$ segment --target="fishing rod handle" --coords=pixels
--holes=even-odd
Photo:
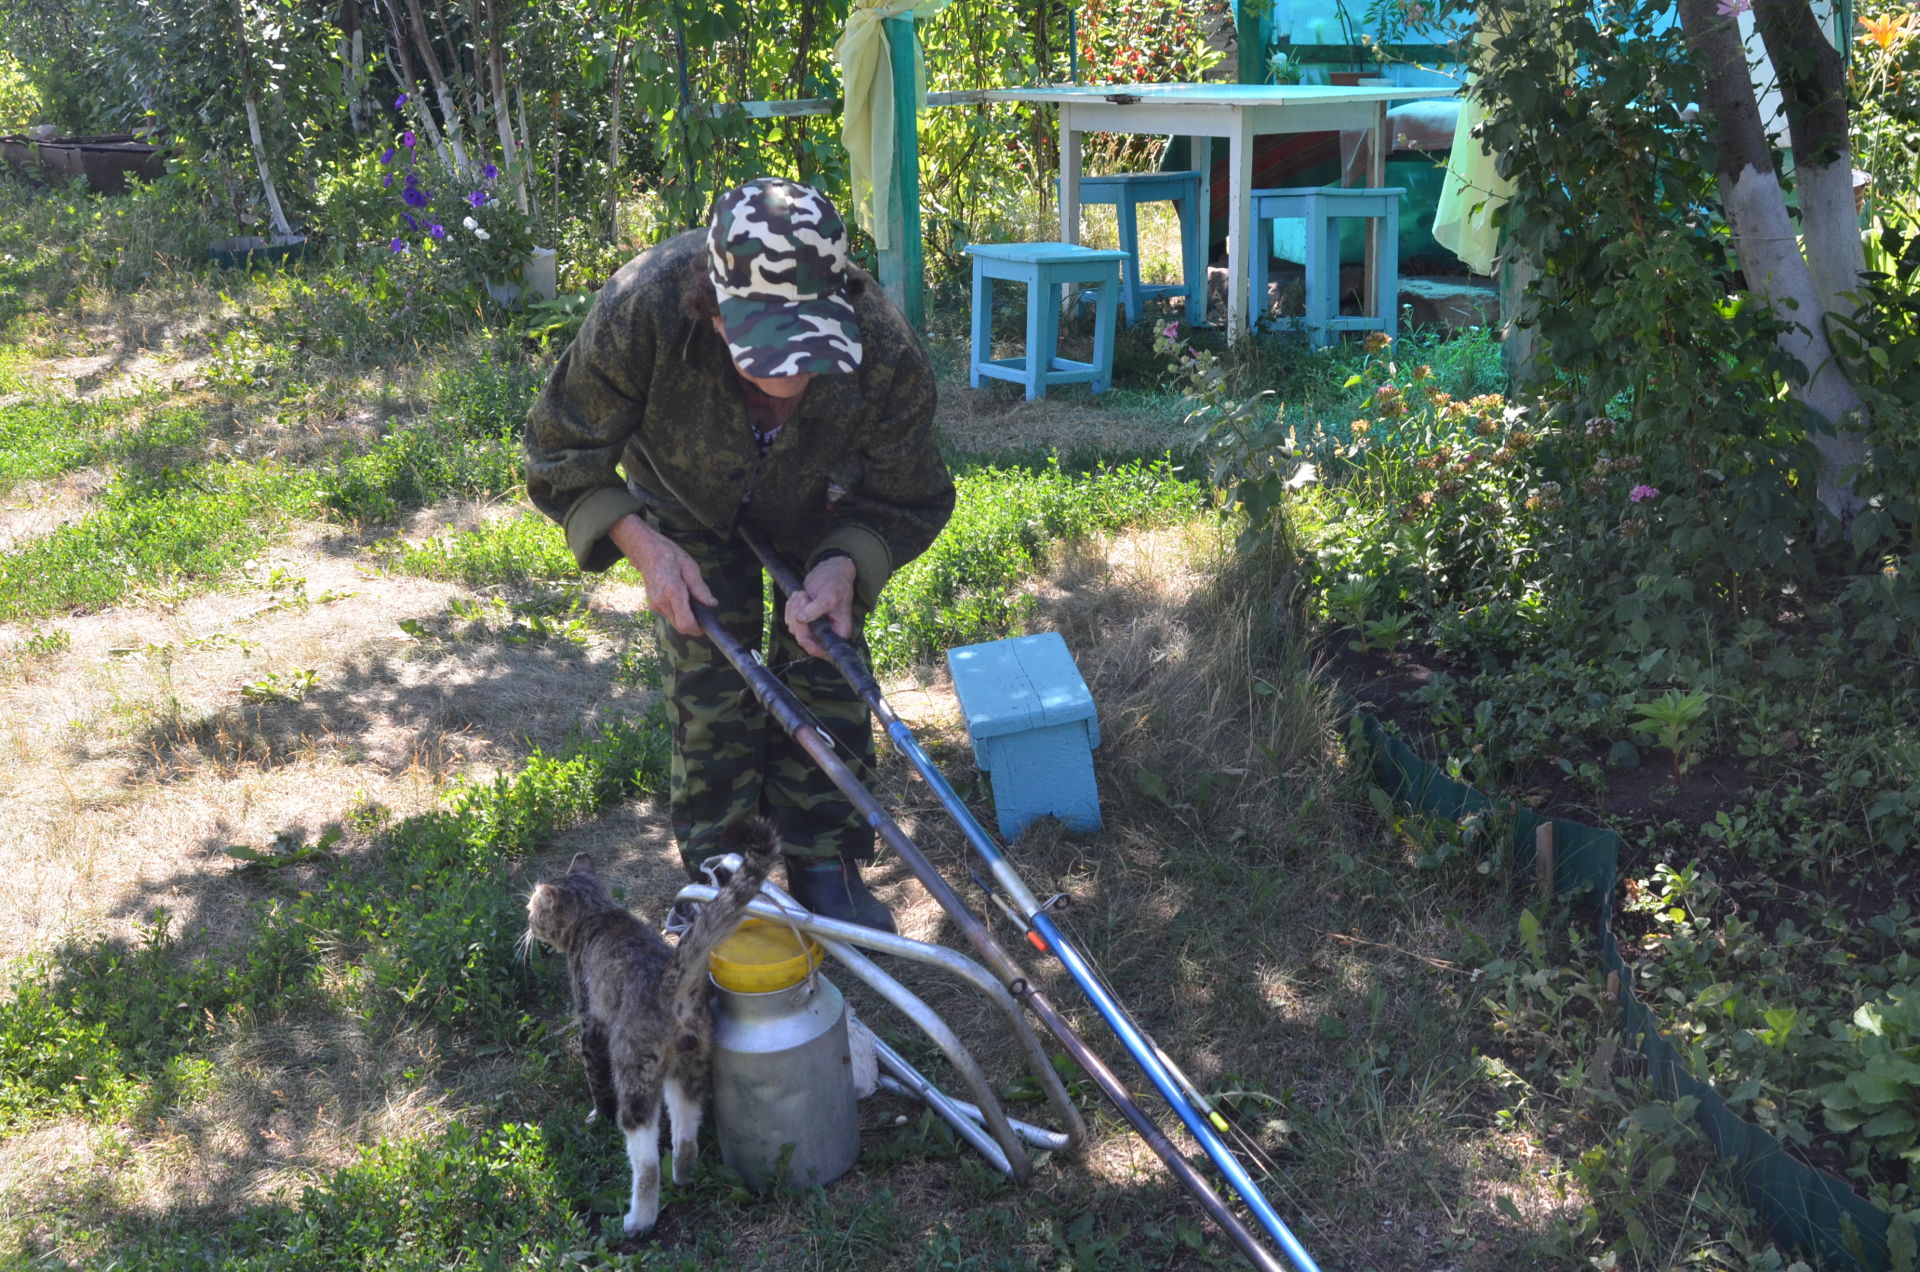
[[[809,626],[829,658],[886,727],[898,721],[869,668],[849,638],[838,633],[826,617],[813,619]],[[774,546],[759,526],[743,518],[735,526],[742,538],[759,559],[778,589],[788,596],[804,589],[804,581],[797,570]]]

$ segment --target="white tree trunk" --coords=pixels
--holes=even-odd
[[[1831,144],[1832,119],[1815,113],[1833,105],[1818,98],[1818,86],[1809,75],[1782,74],[1782,91],[1792,124],[1805,247],[1786,209],[1784,190],[1773,169],[1772,147],[1762,128],[1745,51],[1731,19],[1716,11],[1715,0],[1679,0],[1683,29],[1706,74],[1701,100],[1712,121],[1718,154],[1718,179],[1739,262],[1750,288],[1784,324],[1779,346],[1804,366],[1808,379],[1793,389],[1794,396],[1831,428],[1810,438],[1818,456],[1817,497],[1844,529],[1863,506],[1852,485],[1851,471],[1865,456],[1863,404],[1844,367],[1835,359],[1826,332],[1827,314],[1853,310],[1845,294],[1856,287],[1863,264],[1852,200],[1851,177],[1842,128],[1837,162],[1820,150]],[[1774,21],[1786,6],[1806,7],[1807,0],[1762,0]],[[1791,15],[1811,23],[1810,12]],[[1825,40],[1813,23],[1813,38]]]
[[[283,212],[271,173],[261,130],[257,105],[253,97],[249,94],[244,103],[252,146],[262,184],[272,226],[276,235],[290,236],[292,232]]]

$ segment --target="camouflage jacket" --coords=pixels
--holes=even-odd
[[[936,394],[929,360],[903,318],[870,278],[855,303],[865,352],[857,372],[816,376],[764,457],[752,433],[727,347],[709,323],[688,316],[683,301],[690,271],[707,269],[705,231],[688,231],[643,253],[614,274],[529,413],[526,442],[529,491],[533,504],[564,527],[567,543],[582,569],[604,571],[622,557],[607,535],[617,521],[647,505],[679,508],[717,539],[727,539],[750,496],[750,516],[788,557],[810,566],[831,550],[845,551],[857,565],[859,600],[870,609],[890,574],[926,549],[953,511],[954,489],[931,429]]]

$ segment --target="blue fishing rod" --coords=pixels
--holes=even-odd
[[[1038,949],[1053,954],[1242,1201],[1299,1272],[1319,1272],[1319,1268],[1218,1133],[1225,1121],[1134,1021],[1086,956],[1065,936],[995,843],[893,709],[858,651],[823,618],[815,620],[811,629],[838,669],[874,713],[890,739],[928,785],[991,874]],[[742,519],[737,528],[782,592],[789,595],[802,589],[802,579],[757,527]]]

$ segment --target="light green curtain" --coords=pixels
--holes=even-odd
[[[1499,247],[1499,229],[1492,224],[1493,213],[1510,199],[1514,183],[1498,174],[1495,160],[1472,130],[1487,117],[1484,108],[1472,93],[1470,80],[1465,88],[1445,176],[1436,206],[1432,235],[1441,246],[1456,253],[1475,273],[1492,274]],[[1490,44],[1494,34],[1484,26],[1476,33],[1476,43]]]
[[[843,143],[849,155],[853,206],[848,212],[869,230],[880,250],[890,249],[887,221],[895,147],[894,130],[895,86],[883,20],[895,17],[927,18],[940,11],[950,0],[857,0],[836,47],[843,89]],[[914,51],[916,109],[925,102],[925,72],[917,42]]]

